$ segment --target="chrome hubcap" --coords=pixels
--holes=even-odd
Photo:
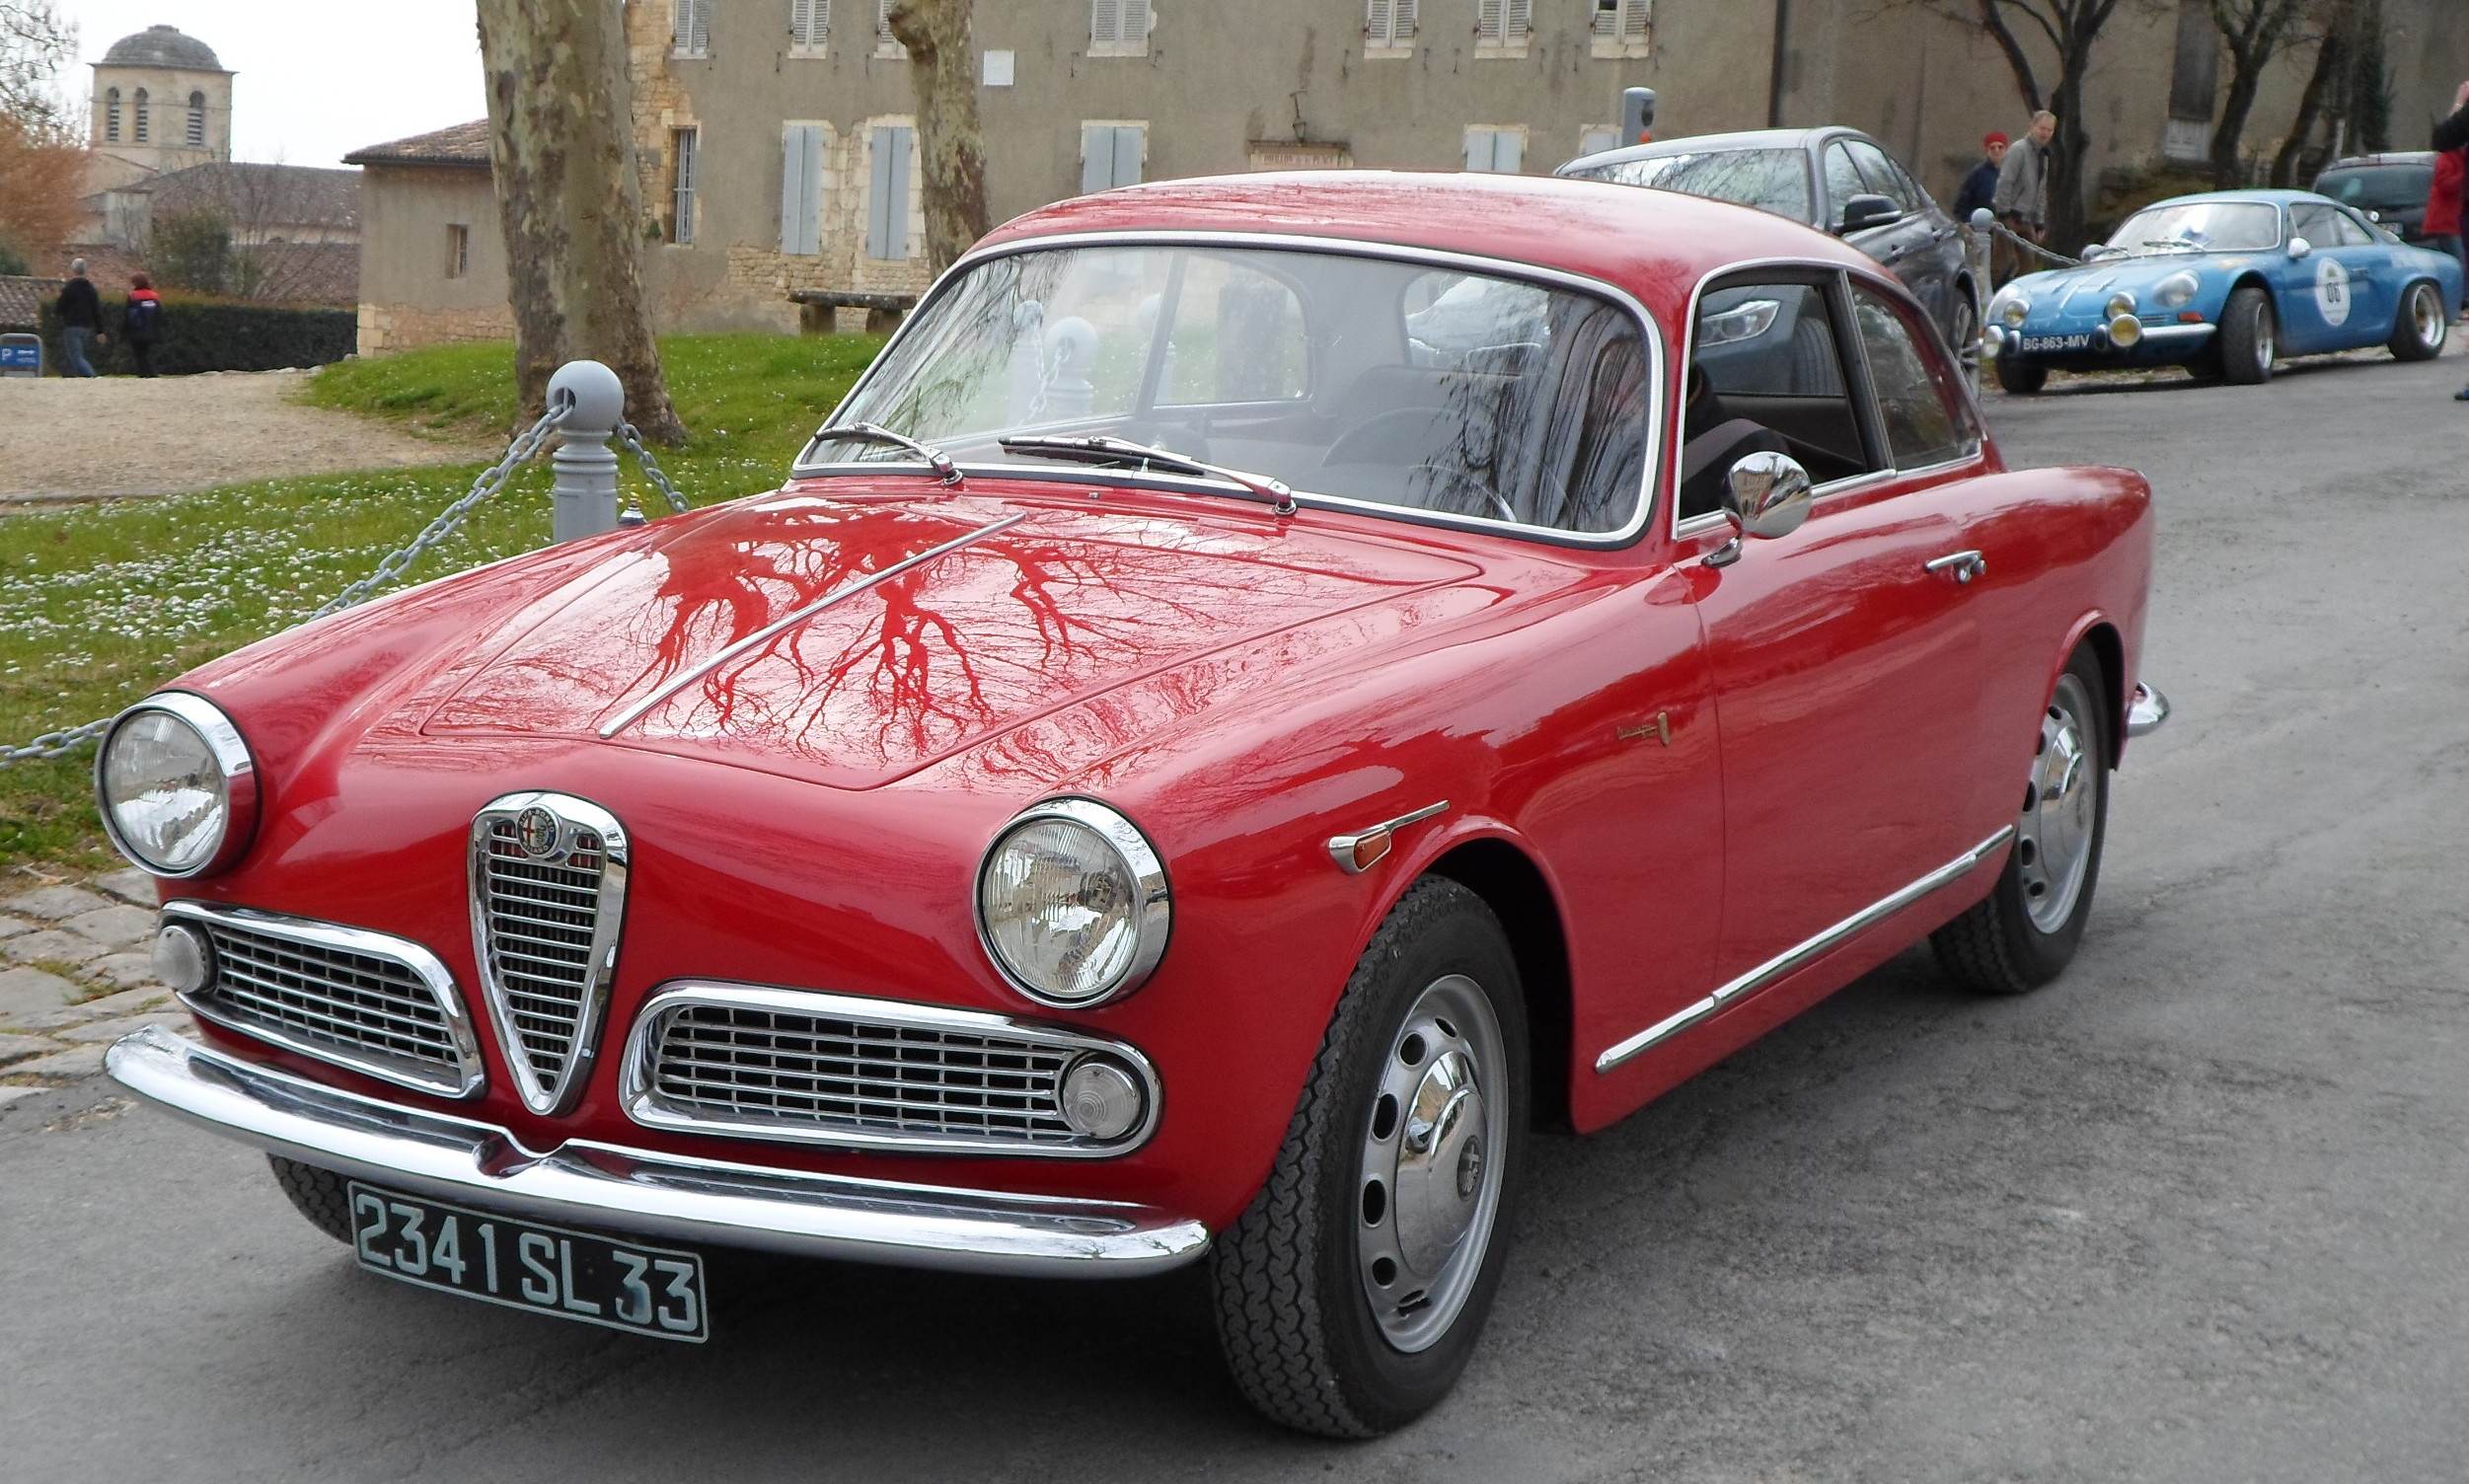
[[[2417,329],[2423,343],[2430,346],[2439,345],[2447,330],[2435,294],[2422,284],[2413,294],[2413,311]]]
[[[2275,327],[2267,311],[2259,319],[2257,329],[2257,344],[2256,357],[2259,368],[2268,372],[2274,362],[2276,349]]]
[[[1358,1269],[1367,1300],[1386,1340],[1401,1352],[1423,1351],[1445,1334],[1471,1293],[1491,1234],[1503,1179],[1495,1115],[1485,1091],[1507,1085],[1500,1034],[1488,1002],[1472,980],[1455,974],[1432,983],[1417,1000],[1392,1038],[1365,1128],[1358,1183]]]
[[[2017,828],[2016,853],[2025,908],[2035,928],[2045,933],[2057,932],[2072,915],[2090,865],[2099,761],[2091,755],[2090,701],[2080,681],[2070,674],[2061,680],[2043,720],[2040,740]]]

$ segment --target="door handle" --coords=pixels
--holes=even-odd
[[[1984,556],[1981,552],[1974,550],[1948,554],[1928,560],[1923,568],[1932,574],[1951,573],[1959,584],[1968,584],[1976,578],[1984,574],[1986,565]]]

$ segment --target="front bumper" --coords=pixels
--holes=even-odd
[[[1059,1277],[1137,1276],[1182,1265],[1205,1254],[1211,1237],[1200,1222],[1126,1203],[982,1192],[774,1169],[573,1140],[544,1154],[525,1150],[506,1130],[479,1121],[401,1106],[320,1085],[147,1027],[113,1044],[106,1068],[125,1088],[227,1137],[299,1161],[393,1187],[557,1223],[709,1244],[919,1268]]]
[[[2147,735],[2159,729],[2172,713],[2170,704],[2164,694],[2138,681],[2131,697],[2126,723],[2126,735],[2131,738]]]

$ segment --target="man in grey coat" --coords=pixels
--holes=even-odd
[[[2044,111],[2035,113],[2025,138],[2008,150],[2001,165],[1990,209],[2013,233],[2036,243],[2045,241],[2049,198],[2049,153],[2058,123],[2055,113]],[[1993,277],[2000,284],[2038,265],[2028,260],[2022,250],[2000,239],[1998,246],[2000,260]]]

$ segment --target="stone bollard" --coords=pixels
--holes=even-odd
[[[594,360],[568,361],[554,374],[547,389],[547,405],[569,409],[559,429],[560,441],[553,455],[553,542],[561,543],[618,529],[618,457],[608,444],[624,414],[624,388],[614,370]]]
[[[1975,209],[1969,226],[1967,250],[1976,295],[1977,351],[1966,357],[1976,392],[1980,385],[1983,362],[1994,358],[2005,331],[2003,326],[1991,326],[1987,321],[1985,305],[1994,297],[1993,263],[1994,260],[1995,216],[1987,207]]]

